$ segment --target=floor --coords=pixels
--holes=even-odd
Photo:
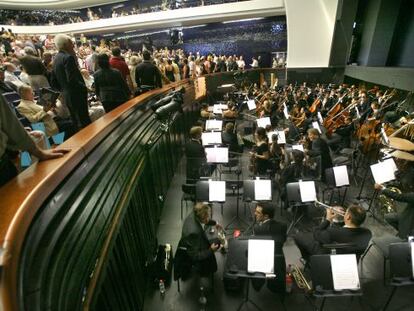
[[[145,302],[145,311],[156,310],[160,311],[181,310],[259,310],[250,303],[243,305],[241,309],[238,309],[244,298],[243,290],[236,292],[226,292],[222,280],[223,267],[226,259],[226,254],[216,252],[219,269],[214,277],[214,291],[207,292],[207,304],[205,309],[199,303],[200,292],[198,280],[192,279],[181,283],[181,292],[177,292],[177,283],[173,282],[167,289],[165,295],[161,295],[157,287],[148,291]],[[360,275],[363,293],[363,297],[347,298],[335,298],[327,299],[324,310],[381,310],[391,290],[389,286],[383,286],[382,270],[383,264],[382,255],[373,247],[363,261],[363,276]],[[181,235],[182,222],[180,215],[181,186],[185,179],[184,172],[185,160],[184,158],[177,171],[167,195],[158,231],[159,244],[170,243],[175,250]],[[287,294],[284,302],[285,310],[291,311],[300,310],[315,310],[315,306],[319,306],[321,301],[304,294],[304,291],[294,286],[291,294]],[[249,298],[262,310],[284,310],[278,295],[271,292],[264,286],[259,292],[251,288]],[[414,287],[406,287],[398,289],[388,310],[401,311],[414,311]],[[236,198],[228,197],[223,208],[223,216],[220,211],[220,205],[214,205],[213,212],[213,218],[226,226],[236,213]],[[290,235],[284,246],[284,253],[287,264],[293,264],[303,267],[299,260],[300,254]],[[365,225],[373,232],[373,236],[377,237],[387,234],[395,235],[394,229],[368,216]],[[252,207],[240,202],[240,215],[251,224],[251,211]],[[352,184],[345,199],[347,203],[355,201],[360,188]],[[290,214],[285,212],[281,215],[278,205],[275,217],[288,223]],[[363,188],[362,195],[372,195],[372,182],[368,181]],[[312,224],[308,222],[298,225],[298,230],[311,230]],[[322,211],[315,208],[311,217],[322,216]],[[247,168],[247,154],[242,159],[242,166]],[[277,189],[274,189],[274,200],[277,206]],[[248,179],[248,173],[243,171],[243,175],[240,179]],[[227,234],[231,235],[233,230],[228,230]],[[192,207],[188,206],[188,214]]]

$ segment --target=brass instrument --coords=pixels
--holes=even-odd
[[[315,203],[315,205],[319,205],[327,209],[330,209],[334,211],[334,213],[338,215],[343,217],[344,215],[345,217],[345,212],[341,209],[336,208],[323,203],[316,200]]]
[[[387,195],[381,194],[378,196],[378,200],[380,204],[380,210],[382,215],[383,215],[396,212],[397,211],[396,209],[395,200],[386,196]],[[399,194],[401,194],[401,190],[398,188],[394,186],[392,187],[386,188],[388,189]]]
[[[299,267],[295,265],[292,265],[292,269],[291,273],[298,287],[299,288],[305,290],[306,292],[310,292],[312,289],[312,288],[309,282],[307,281]]]

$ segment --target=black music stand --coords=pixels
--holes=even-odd
[[[329,205],[331,205],[333,201],[333,195],[337,190],[339,202],[340,200],[340,205],[343,205],[345,200],[348,189],[350,184],[338,186],[336,183],[334,169],[333,167],[331,168],[327,168],[325,171],[325,182],[328,186],[327,188],[323,190],[322,195],[322,200],[324,203],[325,193],[326,191],[331,190],[331,193],[329,201]],[[346,189],[343,192],[342,194],[342,189]],[[348,178],[349,180],[349,176],[348,174]]]
[[[413,267],[412,266],[411,249],[410,245],[407,241],[402,243],[396,243],[390,244],[389,249],[390,269],[391,273],[391,277],[390,285],[392,286],[392,290],[382,310],[385,311],[390,303],[396,291],[399,287],[406,286],[410,286],[414,285]]]
[[[317,298],[322,298],[322,301],[320,307],[316,309],[322,311],[324,307],[327,298],[342,297],[362,296],[362,289],[354,290],[346,290],[336,291],[334,288],[332,272],[330,254],[324,254],[322,255],[314,255],[310,257],[311,265],[311,277],[314,291],[313,296]]]
[[[231,220],[225,227],[225,229],[236,229],[236,227],[229,227],[236,222],[240,225],[241,228],[245,227],[249,227],[247,221],[241,218],[239,212],[240,189],[243,185],[242,181],[239,180],[240,174],[237,174],[237,180],[227,180],[226,183],[226,187],[230,189],[232,189],[234,195],[234,191],[236,190],[236,214]]]
[[[287,194],[288,206],[293,208],[293,218],[290,225],[289,226],[287,232],[287,234],[301,221],[305,214],[305,213],[298,215],[299,208],[302,208],[307,206],[312,202],[302,202],[302,200],[300,190],[299,182],[293,182],[295,183],[290,183],[286,184],[286,190]]]
[[[258,311],[262,309],[253,301],[249,297],[250,280],[255,279],[260,279],[265,280],[266,278],[265,274],[261,273],[248,273],[247,270],[248,248],[248,242],[249,238],[258,239],[267,239],[271,240],[271,237],[247,237],[232,239],[228,240],[228,250],[223,275],[225,279],[227,276],[231,278],[237,277],[247,279],[245,293],[243,301],[236,310],[240,311],[244,305],[252,304]],[[275,280],[279,281],[285,284],[285,262],[283,254],[275,254],[274,261]],[[284,296],[280,299],[284,309]],[[285,294],[285,288],[282,286],[281,294]]]
[[[226,201],[210,201],[210,197],[209,195],[210,191],[209,180],[198,180],[196,184],[196,201],[200,202],[219,203],[221,204],[221,211],[223,214],[223,203]],[[213,217],[213,209],[211,209],[211,217]]]

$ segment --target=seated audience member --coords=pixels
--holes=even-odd
[[[52,113],[53,105],[48,104],[44,106],[38,105],[34,100],[34,96],[32,88],[29,86],[21,86],[19,89],[19,94],[21,98],[20,104],[17,107],[17,109],[21,115],[25,117],[32,123],[43,122],[45,126],[46,131],[46,135],[49,137],[54,135],[60,132],[65,132],[67,137],[71,136],[74,132],[74,130],[71,121],[68,119],[53,118],[53,111]]]
[[[40,58],[35,56],[35,52],[32,47],[26,46],[24,50],[26,54],[25,56],[18,58],[23,68],[24,72],[26,72],[28,76],[30,86],[36,91],[41,88],[45,88],[50,87],[49,83],[47,79],[47,69]]]
[[[43,150],[39,148],[21,124],[2,96],[0,96],[0,187],[17,175],[17,170],[13,163],[9,158],[5,150],[18,150],[27,151],[37,158],[41,161],[61,157],[70,150],[65,149],[57,150],[58,149],[47,150]]]
[[[84,81],[87,88],[88,92],[92,92],[94,88],[94,80],[93,76],[90,75],[88,70],[86,69],[82,69],[80,70]]]
[[[94,76],[95,86],[95,91],[97,95],[104,106],[106,113],[114,109],[120,105],[126,102],[129,98],[130,94],[128,86],[119,71],[110,67],[109,59],[108,55],[103,53],[97,56],[97,62],[99,70],[95,72]]]
[[[196,126],[190,129],[190,140],[185,146],[185,152],[187,161],[186,168],[187,183],[194,183],[201,177],[200,173],[206,163],[206,157],[204,148],[202,145],[201,139],[202,131],[202,127]]]
[[[4,75],[5,76],[4,81],[7,82],[11,83],[17,91],[20,86],[25,85],[14,73],[16,71],[16,67],[14,64],[10,63],[4,63],[5,70]]]
[[[14,92],[15,90],[14,85],[10,82],[5,82],[5,71],[6,71],[5,67],[0,67],[0,94],[11,92]]]
[[[327,209],[326,214],[326,219],[311,233],[298,233],[294,238],[304,260],[309,261],[310,256],[318,254],[329,253],[329,250],[323,248],[322,244],[343,243],[353,243],[352,247],[348,248],[347,252],[354,253],[361,255],[368,245],[372,233],[366,228],[361,227],[366,217],[366,212],[364,208],[358,205],[352,205],[345,211],[344,220],[345,225],[343,227],[335,226],[331,226],[332,223],[337,214],[333,209]],[[335,207],[335,209],[343,209],[340,207]]]
[[[220,245],[210,242],[204,228],[206,225],[213,226],[218,224],[214,220],[210,220],[210,206],[206,203],[197,202],[194,207],[193,211],[184,221],[180,243],[180,245],[187,248],[187,253],[191,261],[193,269],[202,277],[207,277],[212,273],[217,272],[217,264],[215,256],[215,252],[220,248]]]

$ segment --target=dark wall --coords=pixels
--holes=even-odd
[[[402,3],[396,28],[394,35],[392,46],[389,57],[387,65],[389,66],[406,67],[414,67],[414,1],[410,0],[403,0]]]

